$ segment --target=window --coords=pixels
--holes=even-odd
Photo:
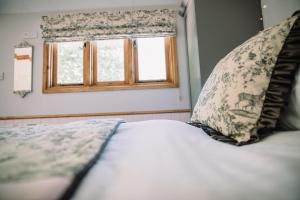
[[[148,81],[159,80],[164,81],[167,79],[166,72],[166,61],[165,57],[164,38],[141,38],[136,40],[138,46],[137,50],[138,58],[138,80],[141,81]]]
[[[124,40],[120,39],[121,40],[107,40],[97,41],[97,82],[123,81],[125,80],[124,71]]]
[[[83,42],[65,42],[63,43],[59,43],[56,48],[57,50],[57,62],[55,66],[56,72],[57,73],[56,77],[55,84],[59,85],[74,84],[82,84],[83,82]]]
[[[83,42],[71,42],[49,43],[44,44],[44,55],[43,88],[43,93],[70,92],[90,91],[105,90],[132,89],[147,88],[178,87],[178,78],[176,52],[176,42],[175,37],[158,37],[154,38],[117,39],[91,41]]]

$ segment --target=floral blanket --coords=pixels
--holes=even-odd
[[[74,122],[61,125],[33,124],[18,126],[0,127],[0,183],[27,181],[36,179],[59,176],[73,178],[93,162],[101,153],[107,141],[114,133],[120,123],[125,122],[120,119],[108,119],[102,120],[98,119]]]

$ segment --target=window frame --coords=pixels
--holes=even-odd
[[[85,57],[87,53],[85,52],[86,50],[86,48],[83,48],[83,61],[82,65],[83,69],[83,82],[81,83],[75,83],[59,84],[57,83],[58,71],[58,47],[57,43],[53,43],[55,44],[52,44],[52,49],[53,47],[52,53],[53,58],[51,63],[52,63],[51,67],[52,71],[50,72],[52,77],[52,79],[50,81],[52,82],[53,86],[60,86],[58,87],[67,86],[81,86],[86,84],[84,78],[85,80],[85,66],[83,65],[87,64],[85,62]],[[83,41],[83,45],[87,45],[84,43]]]
[[[169,37],[165,37],[165,46],[166,68],[166,80],[154,80],[140,81],[138,78],[138,63],[137,48],[133,46],[133,39],[128,38],[124,39],[124,81],[97,82],[97,46],[96,41],[88,41],[84,42],[83,54],[83,84],[69,84],[57,85],[57,43],[45,43],[43,47],[43,93],[57,93],[80,92],[103,91],[116,90],[139,89],[168,88],[174,88],[179,87],[176,40],[176,36],[171,36]]]
[[[128,77],[129,79],[128,72],[128,71],[131,65],[131,62],[129,62],[129,56],[131,57],[128,53],[132,51],[131,43],[130,39],[124,39],[124,47],[123,51],[124,55],[124,81],[98,81],[98,76],[97,69],[98,71],[97,60],[97,42],[95,41],[92,42],[93,50],[92,54],[93,54],[93,77],[93,85],[104,87],[107,86],[122,85],[126,85],[127,82],[128,84]]]

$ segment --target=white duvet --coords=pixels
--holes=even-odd
[[[300,200],[300,131],[275,133],[258,143],[239,147],[213,140],[200,129],[178,121],[160,120],[137,122],[122,124],[115,135],[113,136],[101,158],[83,182],[73,199],[80,200],[222,200]]]
[[[238,147],[213,140],[200,129],[178,121],[162,120],[151,120],[153,121],[133,122],[121,124],[115,135],[111,139],[101,157],[85,178],[72,199],[77,200],[228,200],[300,200],[300,131],[288,132],[278,132],[257,143]],[[66,179],[55,179],[49,180],[37,181],[25,184],[13,185],[0,185],[0,199],[17,200],[21,199],[32,200],[36,199],[46,200],[55,199],[60,196],[64,189],[69,183]]]

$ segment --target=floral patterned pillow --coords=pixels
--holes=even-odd
[[[294,75],[300,61],[300,17],[294,16],[273,27],[262,31],[235,49],[222,59],[216,66],[204,86],[201,92],[197,103],[194,109],[191,121],[202,127],[210,135],[217,139],[231,142],[239,145],[258,141],[264,133],[268,133],[275,128],[281,111],[287,101]]]

